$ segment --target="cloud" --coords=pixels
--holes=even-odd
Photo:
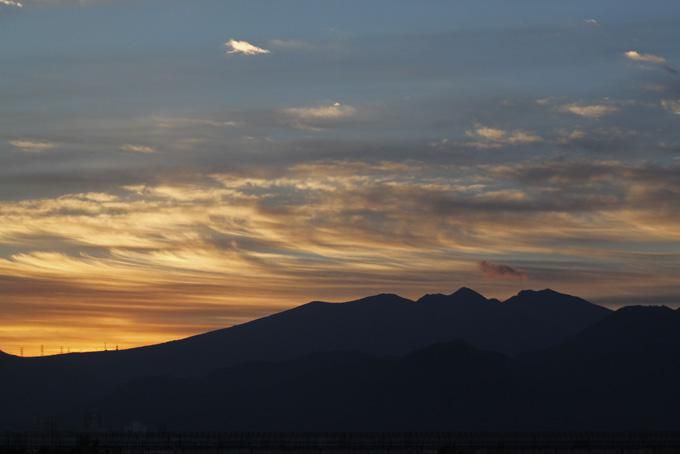
[[[3,6],[8,6],[22,8],[23,6],[24,5],[20,2],[12,0],[0,0],[0,6],[5,5]]]
[[[662,108],[676,115],[680,115],[680,100],[673,100],[665,99],[661,101],[661,104]]]
[[[246,41],[242,40],[231,39],[224,44],[229,49],[228,52],[230,54],[239,54],[249,56],[268,54],[271,52],[266,49],[258,47]]]
[[[357,113],[357,108],[337,102],[333,104],[309,107],[294,107],[285,109],[283,113],[301,120],[310,121],[317,120],[339,120],[349,118],[353,116]]]
[[[288,50],[310,50],[314,48],[314,46],[306,41],[291,39],[274,39],[269,43],[273,46],[281,49]]]
[[[471,165],[459,162],[449,166],[397,160],[389,162],[351,161],[313,161],[272,169],[243,170],[206,176],[191,181],[136,184],[105,192],[64,194],[59,196],[0,201],[0,280],[5,327],[37,332],[34,319],[26,316],[27,306],[54,324],[65,315],[89,311],[87,320],[74,320],[68,333],[75,335],[80,327],[98,325],[102,336],[117,338],[121,344],[140,344],[219,327],[262,314],[265,305],[270,311],[324,296],[341,299],[387,289],[414,295],[426,288],[446,290],[454,273],[462,284],[504,292],[527,274],[546,285],[586,295],[642,294],[650,288],[677,285],[678,251],[673,247],[680,239],[680,219],[676,207],[680,192],[680,167],[609,161],[523,161],[507,164]],[[522,270],[487,260],[492,256],[522,261]],[[142,338],[132,335],[138,325],[146,327]],[[503,139],[507,135],[486,131],[485,136]],[[166,317],[179,311],[171,323]]]
[[[667,71],[673,74],[678,74],[678,71],[668,63],[666,58],[657,55],[651,54],[647,54],[641,53],[635,50],[631,50],[624,53],[625,57],[633,61],[644,63],[648,63],[658,65]]]
[[[222,120],[206,118],[199,118],[175,116],[161,116],[155,115],[144,119],[148,120],[158,127],[166,129],[184,128],[194,126],[207,126],[217,128],[234,128],[242,126],[244,125],[240,122],[232,120]]]
[[[141,145],[126,144],[120,147],[122,151],[133,153],[146,153],[144,154],[155,153],[157,150],[154,148],[149,146]]]
[[[586,105],[573,103],[562,106],[558,109],[562,112],[569,113],[583,117],[596,119],[619,111],[620,109],[616,106],[601,104]]]
[[[528,276],[525,272],[517,270],[507,265],[491,263],[487,261],[480,261],[478,264],[480,270],[485,277],[497,279],[513,279],[524,280],[528,278]]]
[[[641,53],[635,50],[630,50],[624,53],[625,57],[633,61],[649,63],[657,64],[662,65],[667,63],[667,60],[663,57],[652,54],[647,54]]]
[[[587,18],[589,19],[584,19],[583,23],[586,25],[591,26],[596,26],[600,25],[599,21],[597,19],[591,18]]]
[[[508,131],[501,129],[478,125],[475,129],[466,131],[466,135],[473,138],[482,139],[482,141],[474,142],[468,142],[467,145],[474,146],[480,148],[496,148],[505,145],[513,145],[532,144],[542,142],[543,138],[535,134],[519,130]]]
[[[10,145],[24,152],[43,152],[48,151],[55,148],[56,144],[49,142],[45,142],[30,140],[23,140],[13,140],[9,141]]]

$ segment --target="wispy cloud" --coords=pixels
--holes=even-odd
[[[123,151],[133,153],[153,153],[157,151],[155,148],[148,146],[142,145],[128,144],[123,145],[119,148]]]
[[[667,110],[667,111],[676,115],[680,115],[680,100],[675,100],[665,99],[661,101],[661,105],[663,109]]]
[[[48,151],[55,148],[55,144],[50,142],[46,142],[24,139],[19,140],[13,140],[9,141],[10,145],[21,151],[26,152],[43,152]]]
[[[243,40],[230,39],[224,45],[229,49],[228,54],[237,54],[249,56],[268,54],[270,53],[270,51],[252,44],[250,42]]]
[[[357,108],[337,102],[330,105],[325,105],[306,107],[294,107],[285,109],[284,113],[290,116],[298,119],[307,121],[312,120],[337,120],[349,118],[353,116],[357,113]]]
[[[677,250],[659,253],[660,248],[680,241],[680,219],[675,208],[680,192],[678,167],[614,162],[567,162],[560,160],[479,166],[458,165],[445,167],[418,162],[312,161],[267,172],[215,174],[190,183],[137,184],[102,193],[75,193],[52,197],[0,202],[0,243],[9,248],[0,257],[0,283],[4,293],[0,306],[8,326],[35,331],[35,324],[21,312],[28,304],[54,325],[59,314],[75,314],[88,308],[88,320],[72,320],[71,336],[82,326],[99,326],[100,335],[120,339],[121,344],[139,344],[218,327],[251,318],[267,306],[271,311],[316,297],[346,298],[386,288],[415,296],[425,288],[447,289],[454,271],[461,283],[504,291],[528,274],[543,284],[594,295],[641,291],[658,286],[677,286]],[[485,136],[502,140],[507,135],[483,130]],[[139,325],[149,329],[143,337],[133,336]],[[166,315],[179,312],[177,323],[167,322]],[[522,270],[506,264],[505,260],[524,263]],[[49,303],[51,311],[38,311]],[[635,241],[636,250],[625,247]]]
[[[636,50],[630,50],[624,53],[626,58],[632,61],[657,65],[661,67],[667,71],[674,74],[678,74],[678,71],[672,66],[668,62],[666,58],[658,55],[642,53]]]
[[[286,50],[309,50],[315,48],[310,42],[294,39],[274,39],[269,43],[274,47]]]
[[[538,143],[543,141],[543,138],[535,134],[520,130],[514,130],[510,131],[481,125],[477,125],[475,129],[466,131],[466,136],[477,139],[481,139],[481,141],[472,142],[468,142],[467,145],[474,146],[480,148],[496,148],[505,145],[517,145]]]
[[[640,53],[639,51],[633,50],[629,50],[624,54],[627,59],[634,61],[650,63],[659,64],[661,65],[667,63],[667,60],[663,57],[657,55],[651,54]]]
[[[22,8],[23,6],[24,5],[20,2],[12,0],[0,0],[0,6],[6,6]]]
[[[559,110],[562,112],[568,113],[587,118],[592,118],[596,119],[619,111],[620,109],[616,106],[604,104],[578,104],[574,103],[561,106]]]
[[[528,278],[527,273],[518,270],[510,266],[506,265],[493,263],[486,261],[479,262],[479,268],[483,275],[489,278],[500,279],[516,279],[523,280]]]

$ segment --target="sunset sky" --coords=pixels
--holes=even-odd
[[[225,327],[313,300],[341,301],[386,291],[412,298],[467,286],[502,299],[524,288],[552,288],[606,304],[680,304],[680,2],[659,0],[427,0],[288,0],[129,0],[0,0],[0,350],[36,356],[44,344],[46,353],[143,345]]]

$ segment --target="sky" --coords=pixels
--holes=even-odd
[[[75,1],[61,0],[0,0],[0,350],[31,355],[73,351],[131,347],[174,339],[243,322],[313,300],[341,301],[387,291],[412,298],[469,285],[488,296],[505,298],[524,288],[552,288],[607,305],[680,303],[680,2],[672,0],[458,0],[363,0],[197,0]]]

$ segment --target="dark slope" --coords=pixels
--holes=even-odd
[[[113,368],[112,376],[133,374],[164,373],[195,373],[244,361],[265,360],[282,360],[315,352],[343,350],[353,350],[379,354],[401,354],[434,343],[460,338],[480,348],[510,353],[542,349],[575,334],[607,314],[608,310],[556,292],[522,292],[505,303],[489,300],[469,289],[462,289],[450,295],[428,295],[415,302],[394,295],[384,294],[340,304],[315,302],[240,325],[168,343],[125,351],[64,355],[45,358],[26,359],[26,364],[35,367],[43,366],[60,368],[67,363],[69,368]],[[535,293],[542,296],[537,301],[531,296]],[[568,308],[572,304],[579,307]]]
[[[596,305],[577,297],[560,293],[550,289],[540,291],[524,290],[504,302],[504,306],[512,312],[519,315],[522,324],[516,331],[523,332],[523,326],[531,326],[531,330],[525,334],[525,342],[517,351],[539,350],[530,346],[535,345],[541,345],[541,349],[554,345],[578,333],[583,329],[604,318],[612,312],[608,309]]]
[[[566,344],[564,348],[581,354],[590,352],[603,353],[641,353],[667,351],[672,352],[680,350],[680,312],[667,307],[629,306],[618,310],[602,320],[585,329]]]
[[[71,364],[57,369],[55,375],[44,376],[33,373],[24,376],[25,381],[3,386],[3,397],[2,428],[29,428],[35,419],[60,421],[64,427],[78,427],[84,413],[100,413],[109,429],[120,429],[137,420],[153,429],[273,431],[428,431],[599,430],[673,430],[680,426],[680,387],[680,364],[677,360],[680,349],[678,312],[663,308],[638,307],[621,309],[569,338],[567,342],[538,353],[513,357],[481,350],[460,341],[441,343],[392,357],[356,352],[321,352],[280,361],[251,361],[185,377],[160,372],[102,387],[101,375]],[[383,304],[404,308],[419,304],[384,295],[347,305],[358,307],[369,321],[384,312]],[[314,321],[321,319],[312,311],[325,312],[323,303],[313,303],[298,310]],[[294,310],[278,316],[298,319]],[[1,376],[19,375],[16,367]],[[25,367],[31,362],[17,361]]]
[[[108,415],[114,425],[124,426],[132,415],[152,426],[181,427],[187,429],[261,431],[337,431],[445,429],[451,427],[452,417],[460,427],[477,428],[489,410],[503,399],[510,375],[508,359],[498,354],[482,352],[460,343],[434,346],[396,360],[387,360],[356,353],[330,353],[310,356],[282,363],[266,363],[248,364],[217,371],[204,378],[170,379],[155,378],[137,382],[121,388],[107,399],[99,402],[98,411]],[[456,407],[476,408],[475,414],[451,411]],[[193,415],[189,420],[182,415]]]
[[[680,313],[665,307],[647,307],[639,306],[622,308],[584,330],[561,345],[545,351],[521,356],[517,362],[526,370],[531,370],[534,375],[535,396],[551,396],[540,403],[536,398],[537,411],[549,411],[549,407],[556,406],[563,410],[563,415],[571,415],[571,423],[577,420],[581,427],[612,430],[676,430],[680,425],[680,415],[676,410],[680,404],[680,364],[677,360],[680,355]],[[554,415],[555,426],[564,422],[564,416]]]
[[[396,359],[386,359],[358,353],[337,352],[311,355],[290,361],[250,363],[215,371],[201,378],[149,377],[123,386],[86,407],[104,415],[110,427],[121,428],[133,421],[140,421],[152,428],[191,430],[252,431],[637,431],[671,430],[680,426],[680,391],[677,387],[680,371],[673,354],[662,353],[652,362],[642,355],[610,358],[606,353],[587,358],[562,357],[562,349],[555,349],[551,356],[517,359],[479,350],[460,342],[433,345]]]
[[[381,356],[399,356],[428,345],[460,339],[481,349],[510,353],[543,349],[555,344],[599,320],[608,310],[553,292],[533,307],[525,308],[523,294],[505,303],[489,300],[469,289],[462,289],[450,295],[430,295],[416,302],[394,295],[384,294],[340,304],[315,302],[241,325],[169,343],[126,351],[63,355],[43,358],[20,358],[4,366],[0,381],[0,389],[12,390],[5,401],[7,408],[15,408],[11,421],[30,418],[32,410],[46,403],[53,407],[80,405],[136,378],[152,376],[178,377],[201,376],[210,371],[246,362],[261,361],[284,361],[317,352],[356,351]],[[570,301],[584,306],[573,319],[564,308]],[[560,329],[545,328],[559,325]]]
[[[341,304],[316,302],[245,324],[179,341],[139,350],[165,363],[180,358],[190,362],[199,370],[214,367],[215,358],[220,358],[223,365],[249,360],[279,360],[317,352],[342,350],[391,355],[398,355],[433,343],[462,339],[480,348],[509,353],[542,349],[555,344],[576,333],[605,316],[610,311],[577,298],[551,291],[537,292],[522,292],[504,304],[488,299],[469,289],[464,288],[450,295],[427,295],[416,303],[395,295],[383,294]]]

